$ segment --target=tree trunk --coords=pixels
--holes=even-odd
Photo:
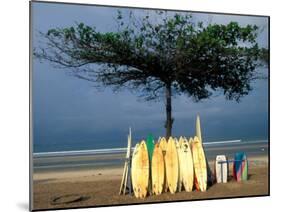
[[[166,121],[165,125],[166,131],[166,139],[170,139],[169,138],[172,134],[172,123],[173,125],[172,113],[171,96],[172,96],[171,89],[171,85],[169,84],[167,85],[166,86]]]

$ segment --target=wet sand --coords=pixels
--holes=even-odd
[[[232,179],[232,166],[230,166],[230,171],[229,182],[225,184],[215,184],[209,187],[206,192],[200,192],[195,190],[192,192],[187,192],[183,191],[175,194],[166,193],[156,196],[149,196],[144,199],[138,199],[131,195],[118,195],[119,191],[123,168],[121,167],[78,170],[66,170],[34,173],[33,177],[34,201],[34,210],[46,209],[65,208],[88,207],[92,206],[115,205],[138,203],[158,202],[165,201],[207,199],[244,196],[268,195],[268,160],[267,155],[263,157],[253,157],[249,158],[249,177],[248,181],[242,182],[237,182]],[[70,203],[60,203],[63,199],[59,198],[65,198],[65,200],[77,199],[77,201]],[[214,161],[209,162],[211,168],[214,168]]]

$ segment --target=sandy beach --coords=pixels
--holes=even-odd
[[[110,205],[117,205],[137,203],[143,203],[167,201],[175,201],[203,199],[208,199],[243,196],[257,196],[268,195],[268,156],[264,154],[249,157],[249,177],[248,181],[242,182],[237,182],[232,179],[232,164],[230,167],[229,178],[229,182],[225,184],[215,184],[209,187],[206,192],[201,192],[194,190],[191,192],[182,191],[175,194],[165,193],[158,196],[149,196],[144,199],[138,199],[131,195],[119,195],[118,193],[122,176],[123,166],[88,169],[83,169],[73,170],[71,169],[36,171],[33,176],[33,182],[34,210],[47,209],[84,207]],[[54,203],[54,200],[61,198],[61,197],[78,198],[77,202],[69,203]],[[214,169],[214,161],[209,160],[210,168]]]

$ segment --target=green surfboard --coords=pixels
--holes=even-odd
[[[150,164],[152,160],[153,150],[154,152],[154,139],[152,135],[150,134],[149,134],[146,140],[146,144],[148,152],[149,158]]]
[[[152,194],[152,174],[151,176],[152,169],[151,162],[152,164],[152,159],[154,148],[154,139],[152,135],[153,134],[149,134],[146,140],[146,144],[148,152],[149,160],[150,171],[149,172],[149,193]]]

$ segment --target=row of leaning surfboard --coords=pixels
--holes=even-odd
[[[132,157],[131,172],[132,185],[134,194],[137,198],[144,198],[149,194],[157,195],[168,191],[173,194],[184,190],[188,192],[192,191],[194,187],[199,191],[207,191],[208,169],[208,163],[206,159],[202,143],[198,137],[188,139],[184,137],[180,137],[179,139],[170,137],[167,141],[164,137],[159,139],[155,144],[151,135],[146,140],[136,144]],[[228,178],[229,163],[233,161],[233,176],[236,181],[243,181],[247,180],[248,170],[248,162],[245,153],[240,152],[235,154],[234,160],[228,160],[225,155],[217,155],[214,169],[217,183],[226,183]]]
[[[196,136],[192,138],[180,137],[179,139],[170,137],[167,141],[165,137],[159,138],[156,143],[151,134],[147,137],[146,141],[142,140],[141,142],[137,143],[131,157],[131,128],[128,138],[128,144],[127,153],[121,185],[119,194],[126,194],[127,185],[129,185],[129,194],[132,188],[135,196],[138,198],[144,198],[149,194],[153,194],[158,195],[164,192],[169,192],[173,194],[179,191],[184,190],[188,192],[192,191],[194,187],[199,191],[206,191],[209,184],[213,184],[216,180],[217,183],[226,183],[228,179],[229,163],[233,162],[233,176],[236,181],[243,181],[247,180],[248,172],[248,161],[245,153],[241,152],[236,153],[233,160],[228,160],[225,155],[217,155],[214,166],[215,173],[213,174],[208,163],[203,146],[201,134],[200,118],[197,115],[196,124]]]
[[[179,139],[170,137],[168,141],[164,138],[159,138],[157,142],[154,144],[152,139],[148,137],[147,141],[142,141],[136,145],[132,157],[131,172],[132,184],[134,195],[138,198],[143,198],[150,194],[158,195],[168,191],[173,194],[179,191],[184,190],[188,192],[192,192],[194,185],[197,190],[206,191],[207,187],[207,164],[202,144],[198,137],[196,136],[193,138],[188,139],[184,137],[180,137]]]

